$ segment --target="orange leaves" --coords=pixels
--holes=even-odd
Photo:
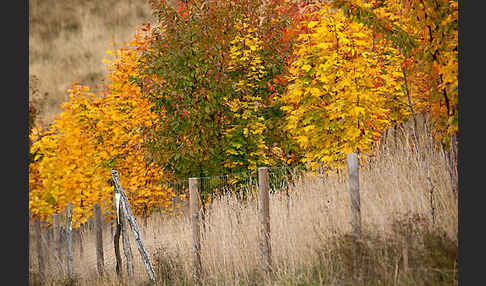
[[[74,83],[69,90],[69,100],[62,105],[63,111],[46,133],[32,145],[31,151],[38,160],[30,164],[29,169],[31,176],[29,183],[29,206],[34,214],[44,219],[64,209],[68,202],[73,202],[74,211],[73,216],[75,224],[84,221],[92,215],[92,207],[94,203],[101,203],[103,211],[111,209],[112,189],[109,183],[111,167],[120,171],[122,183],[130,200],[138,202],[132,205],[135,214],[160,205],[167,205],[172,194],[160,188],[160,184],[166,174],[155,164],[147,162],[142,140],[143,130],[157,123],[156,117],[150,110],[152,104],[142,97],[139,88],[129,81],[129,75],[136,75],[138,57],[136,47],[117,50],[113,52],[114,59],[109,62],[109,82],[104,93],[104,97],[99,97],[89,91],[88,87]],[[140,35],[137,34],[131,44],[140,44]]]

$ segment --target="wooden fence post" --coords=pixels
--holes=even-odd
[[[130,285],[135,285],[134,275],[133,256],[130,245],[130,241],[128,233],[128,227],[125,216],[123,211],[120,211],[119,215],[120,225],[121,223],[122,240],[124,253],[126,260],[127,269],[127,273],[129,284]],[[120,202],[120,205],[124,203]]]
[[[124,212],[124,216],[126,216],[130,225],[130,227],[134,235],[135,241],[137,243],[138,249],[145,267],[146,272],[152,282],[156,284],[155,272],[153,266],[151,262],[150,257],[143,244],[140,233],[133,214],[129,205],[128,199],[121,185],[119,179],[117,170],[111,170],[112,180],[114,184],[115,188],[115,192],[120,195],[120,211]]]
[[[347,163],[349,178],[349,189],[351,201],[351,220],[352,232],[355,239],[360,238],[362,234],[361,229],[361,220],[360,205],[359,182],[359,165],[358,158],[356,153],[352,153],[347,155]]]
[[[260,231],[261,237],[262,268],[263,272],[264,280],[267,281],[270,279],[272,265],[271,256],[271,247],[270,224],[269,199],[269,192],[268,169],[265,167],[259,167],[258,170],[258,178],[259,200],[260,221],[261,225]]]
[[[45,231],[46,236],[47,246],[46,258],[48,262],[49,265],[51,265],[51,258],[50,260],[51,255],[51,251],[48,250],[52,249],[52,234],[53,228],[51,227],[47,227]]]
[[[121,224],[117,223],[116,232],[115,230],[114,239],[114,246],[116,262],[116,268],[115,266],[116,273],[120,278],[121,276],[121,274],[122,262],[119,247],[119,240],[121,232]]]
[[[57,262],[58,260],[61,264],[63,260],[62,251],[62,240],[60,224],[60,218],[59,214],[55,213],[57,214],[53,214],[53,238],[55,246],[55,250],[57,255]]]
[[[97,268],[100,276],[103,276],[104,268],[104,256],[103,249],[102,228],[101,211],[99,203],[95,203],[97,204],[94,204],[94,218],[95,224],[96,246]]]
[[[67,206],[67,212],[66,229],[67,251],[67,272],[69,280],[73,280],[73,258],[72,237],[72,213],[73,211],[72,202],[69,202]]]
[[[79,252],[80,259],[82,259],[84,254],[83,241],[83,230],[80,225],[80,227],[77,230],[78,236],[79,250],[80,254]]]
[[[42,246],[42,240],[41,227],[40,220],[37,216],[37,218],[35,218],[35,225],[36,243],[38,259],[38,264],[39,278],[41,283],[45,283],[45,269],[44,252],[45,252]]]
[[[190,206],[190,213],[192,229],[193,247],[193,277],[195,285],[201,285],[201,272],[202,268],[201,259],[201,254],[200,231],[200,212],[201,210],[199,190],[199,178],[189,178]]]
[[[113,227],[113,223],[114,222],[110,221],[110,233],[112,238],[114,234]]]
[[[358,158],[356,153],[352,153],[347,155],[347,163],[349,179],[349,188],[351,203],[351,221],[352,233],[353,255],[353,274],[357,280],[360,274],[358,262],[358,255],[360,247],[358,242],[362,235],[361,228],[360,198],[359,191],[359,163]]]
[[[185,205],[185,211],[184,213],[186,218],[189,218],[189,220],[191,219],[190,216],[191,218],[190,212],[191,214],[190,207],[190,197],[189,200],[186,196]],[[190,196],[190,193],[189,194]]]

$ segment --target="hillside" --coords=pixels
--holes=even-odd
[[[106,50],[114,49],[111,38],[120,46],[131,38],[135,31],[135,27],[142,23],[150,20],[151,13],[149,0],[118,0],[96,1],[92,0],[82,1],[30,0],[29,5],[29,66],[30,100],[39,100],[43,103],[40,111],[39,118],[43,124],[50,122],[60,111],[60,104],[67,99],[66,89],[70,86],[71,82],[76,81],[89,86],[95,90],[100,86],[102,77],[106,76],[106,67],[102,62],[102,58],[107,58]]]

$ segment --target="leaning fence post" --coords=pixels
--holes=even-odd
[[[201,205],[200,207],[199,184],[199,178],[190,178],[189,181],[190,203],[190,213],[192,229],[193,247],[193,276],[195,285],[201,285],[201,271],[202,267],[201,262],[201,255],[200,232],[200,213]]]
[[[127,225],[125,216],[123,211],[120,211],[118,218],[119,218],[121,226],[122,241],[123,245],[124,254],[126,259],[127,273],[129,284],[130,285],[135,285],[134,275],[133,256],[130,245],[130,241],[128,233],[128,225]],[[119,205],[123,204],[122,200]]]
[[[130,225],[130,227],[134,235],[135,241],[137,243],[138,249],[145,267],[146,272],[152,282],[156,284],[155,272],[151,262],[150,257],[143,244],[140,233],[133,214],[129,205],[127,196],[122,188],[119,179],[117,170],[111,170],[112,180],[114,184],[116,194],[119,194],[120,198],[120,211],[124,212],[124,216],[126,216]]]
[[[45,278],[45,270],[44,253],[42,245],[42,241],[41,228],[40,220],[37,216],[37,218],[35,218],[35,228],[37,247],[38,263],[38,267],[40,282],[44,284]]]
[[[66,229],[67,251],[67,268],[68,276],[69,280],[73,280],[73,258],[72,237],[72,214],[73,210],[72,206],[72,202],[69,202],[67,206],[67,212]]]
[[[101,212],[100,205],[101,204],[98,203],[94,204],[94,218],[95,224],[96,246],[97,268],[100,276],[103,276],[104,268],[104,257],[103,248],[102,229]]]
[[[360,205],[359,182],[359,165],[358,158],[356,153],[352,153],[347,155],[347,163],[349,178],[349,189],[351,201],[351,220],[352,232],[355,239],[361,238],[361,220]]]
[[[261,243],[262,263],[264,279],[267,280],[270,278],[272,265],[271,260],[270,222],[269,201],[269,193],[268,170],[266,167],[259,167],[258,170],[258,178],[259,200],[260,209],[261,235]]]
[[[122,262],[119,247],[119,240],[121,232],[121,224],[119,223],[117,223],[116,231],[114,235],[114,247],[116,262],[115,270],[117,275],[121,278],[121,274]]]

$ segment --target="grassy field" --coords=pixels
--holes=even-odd
[[[62,1],[52,0],[30,0],[29,5],[29,82],[31,89],[30,96],[31,100],[42,100],[43,106],[39,117],[41,124],[45,124],[53,120],[60,111],[60,104],[67,99],[67,89],[73,81],[79,81],[96,90],[102,85],[101,79],[106,75],[106,68],[102,62],[102,58],[110,58],[104,51],[112,49],[110,36],[120,45],[131,39],[137,25],[151,20],[151,9],[149,1],[143,0],[107,0],[103,1],[87,0],[82,1],[66,0]]]
[[[360,183],[363,236],[357,258],[353,260],[350,236],[350,202],[346,174],[331,174],[325,179],[308,174],[292,188],[289,197],[273,194],[270,201],[272,257],[274,265],[273,285],[457,285],[458,225],[458,213],[457,200],[451,190],[451,185],[444,153],[432,147],[431,139],[423,129],[420,152],[409,149],[408,130],[394,138],[392,131],[371,162],[360,170]],[[41,102],[40,125],[48,123],[60,112],[59,106],[67,98],[66,90],[73,81],[79,81],[95,90],[99,88],[107,70],[101,60],[109,56],[104,51],[112,49],[110,35],[120,45],[131,38],[136,26],[151,19],[149,1],[137,0],[76,1],[30,0],[29,5],[29,66],[30,100]],[[262,285],[257,205],[255,200],[242,201],[229,195],[215,201],[208,209],[207,220],[202,235],[203,285]],[[191,285],[192,250],[190,221],[187,216],[169,216],[157,213],[149,217],[146,225],[140,223],[144,241],[153,261],[160,285]],[[103,232],[106,274],[102,280],[97,277],[94,231],[85,228],[81,234],[83,251],[81,256],[79,240],[74,242],[74,268],[77,285],[121,285],[127,275],[120,281],[114,273],[115,261],[111,233],[108,227]],[[66,285],[64,268],[50,247],[47,257],[47,285]],[[30,285],[38,285],[36,241],[30,233]],[[148,285],[148,280],[136,247],[132,238],[132,249],[135,259],[135,272],[137,285]]]
[[[370,164],[360,169],[360,185],[363,238],[360,242],[360,250],[354,264],[350,231],[350,201],[346,175],[331,174],[325,179],[308,174],[292,188],[289,197],[272,194],[270,200],[272,257],[274,270],[272,285],[457,285],[458,225],[458,213],[457,200],[451,190],[450,180],[443,152],[433,148],[428,135],[422,138],[423,145],[419,153],[411,151],[407,137],[399,136],[397,143],[389,135],[387,144],[382,145],[377,155]],[[202,236],[203,285],[262,285],[257,206],[255,200],[241,201],[230,195],[217,200],[208,208],[207,219]],[[186,216],[170,217],[159,213],[149,216],[146,227],[139,218],[144,241],[151,256],[161,285],[191,285],[192,248],[190,222]],[[108,227],[103,234],[107,274],[103,280],[98,279],[96,273],[95,237],[92,231],[85,230],[82,235],[84,254],[80,256],[78,243],[74,244],[74,266],[78,285],[121,285],[114,273],[114,258],[113,241]],[[136,247],[132,238],[137,285],[147,285],[148,279]],[[51,263],[48,269],[49,285],[59,285],[63,275],[51,252]],[[35,244],[31,238],[31,285],[36,285],[37,273]]]

